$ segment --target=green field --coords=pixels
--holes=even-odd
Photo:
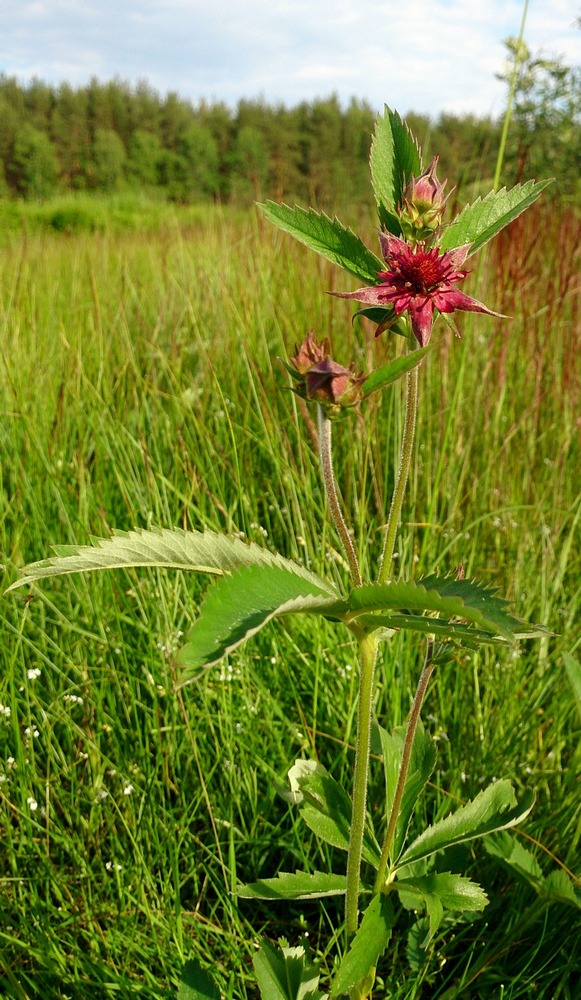
[[[66,577],[2,598],[0,706],[0,996],[26,998],[174,997],[183,960],[193,956],[212,969],[228,999],[254,998],[251,961],[261,931],[297,944],[305,933],[327,969],[337,950],[328,944],[340,904],[238,902],[231,892],[237,883],[312,863],[325,871],[332,851],[313,841],[278,791],[294,758],[314,755],[349,786],[356,691],[355,650],[348,633],[303,618],[273,625],[225,662],[176,695],[175,651],[196,613],[204,581],[157,570]],[[160,211],[148,229],[76,225],[9,226],[0,243],[0,555],[7,587],[23,563],[50,555],[50,546],[149,524],[239,532],[344,583],[348,576],[334,530],[325,516],[312,423],[278,363],[309,330],[330,339],[336,360],[369,369],[403,348],[351,323],[352,306],[324,292],[355,287],[350,279],[271,228],[255,215],[205,207],[185,214]],[[506,593],[524,619],[545,624],[554,634],[523,645],[519,654],[494,649],[441,668],[428,693],[423,720],[439,746],[438,766],[416,823],[444,815],[451,802],[470,798],[495,776],[535,790],[536,806],[514,840],[533,854],[544,873],[578,868],[581,823],[578,794],[580,697],[579,638],[579,367],[578,224],[569,212],[555,217],[536,207],[494,242],[466,290],[511,319],[459,315],[460,340],[439,323],[433,336],[436,346],[422,370],[417,457],[397,547],[402,574],[449,571],[458,565]],[[581,930],[574,908],[541,896],[476,844],[464,867],[487,890],[491,904],[475,919],[442,929],[427,954],[408,962],[405,916],[378,972],[390,998],[574,998]],[[338,477],[369,576],[379,553],[402,430],[400,382],[336,429],[335,450]],[[380,656],[375,712],[388,729],[404,722],[420,670],[421,640],[401,635]],[[370,809],[381,812],[383,775],[372,766]],[[376,234],[364,220],[362,234],[375,249]]]

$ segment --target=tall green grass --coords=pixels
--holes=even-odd
[[[193,954],[216,969],[226,998],[254,998],[250,960],[262,927],[296,942],[306,932],[315,951],[327,937],[335,902],[279,907],[235,900],[235,882],[293,869],[327,849],[309,842],[278,790],[294,757],[313,753],[349,783],[355,692],[351,639],[307,620],[276,625],[176,697],[174,651],[196,612],[201,583],[187,576],[143,571],[51,580],[30,600],[18,594],[2,599],[0,701],[0,820],[3,844],[0,898],[0,993],[17,998],[173,997],[182,961]],[[7,236],[0,256],[0,538],[7,585],[20,564],[46,556],[52,543],[85,542],[89,535],[150,523],[238,532],[343,581],[347,576],[337,540],[325,517],[310,415],[289,391],[278,363],[308,329],[330,338],[336,360],[369,368],[401,347],[351,324],[351,309],[324,290],[350,287],[349,279],[248,215],[208,209],[146,233],[81,232],[65,238],[43,231]],[[578,378],[575,365],[580,319],[575,257],[578,223],[533,209],[494,244],[473,293],[512,319],[461,317],[461,341],[439,326],[436,348],[422,371],[418,453],[397,548],[400,567],[416,574],[462,566],[507,593],[525,619],[545,623],[555,635],[525,646],[518,657],[496,650],[442,669],[428,695],[424,716],[439,745],[439,764],[423,819],[442,815],[452,798],[470,798],[493,776],[507,776],[536,790],[537,806],[519,837],[545,870],[575,867],[581,829],[575,787],[578,766],[579,709],[564,663],[580,660],[574,623],[579,610]],[[478,848],[472,870],[492,900],[482,917],[441,933],[428,957],[408,969],[405,934],[396,939],[379,972],[391,997],[572,997],[579,926],[559,903],[549,907]],[[369,563],[378,558],[402,426],[400,385],[337,429],[335,453],[345,504]],[[400,637],[380,662],[375,712],[386,726],[398,725],[407,715],[419,667],[419,642]],[[371,809],[381,812],[381,775],[372,773]]]

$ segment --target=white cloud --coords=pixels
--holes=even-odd
[[[503,39],[520,31],[522,0],[407,0],[406,4],[380,0],[234,0],[3,0],[1,71],[27,81],[34,75],[53,83],[66,79],[77,86],[95,75],[104,80],[119,76],[133,83],[146,77],[161,92],[173,89],[194,101],[219,99],[234,105],[238,99],[262,96],[268,101],[291,104],[336,92],[344,102],[352,96],[367,99],[378,110],[385,101],[401,109],[435,114],[441,110],[482,114],[501,112],[505,88],[493,75],[502,69],[504,57]],[[578,13],[576,0],[536,0],[530,7],[525,37],[530,48],[563,54],[569,64],[581,63],[581,33],[574,25]]]

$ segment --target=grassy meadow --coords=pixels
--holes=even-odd
[[[314,842],[279,792],[294,758],[314,755],[349,786],[356,695],[355,650],[348,634],[318,620],[286,619],[269,627],[228,660],[176,695],[175,651],[194,616],[207,580],[166,572],[120,571],[63,578],[2,597],[0,707],[0,997],[37,1000],[174,997],[182,963],[193,955],[213,970],[227,999],[256,998],[251,962],[260,931],[298,943],[305,934],[327,970],[337,949],[328,940],[340,903],[268,904],[234,898],[235,884],[314,863],[325,871],[332,850]],[[50,555],[50,547],[147,524],[239,532],[345,584],[348,576],[335,533],[325,516],[312,417],[289,391],[278,359],[309,330],[330,338],[337,361],[367,369],[390,358],[402,345],[351,323],[352,306],[325,294],[326,289],[352,289],[354,281],[268,226],[256,213],[209,207],[185,213],[156,210],[155,225],[141,227],[35,224],[7,226],[0,242],[0,553],[7,587],[23,563]],[[579,346],[578,223],[572,214],[536,206],[494,242],[465,288],[509,319],[456,314],[463,338],[455,339],[440,320],[433,335],[436,346],[422,370],[417,456],[396,551],[402,574],[451,571],[457,566],[500,588],[526,620],[545,623],[553,634],[513,652],[493,649],[443,667],[429,689],[423,719],[438,744],[438,763],[417,823],[443,816],[451,803],[471,798],[495,776],[535,790],[536,808],[513,839],[533,854],[544,874],[578,867],[581,821],[578,794],[580,712],[579,643]],[[486,888],[491,902],[481,915],[442,929],[427,954],[418,952],[402,921],[378,971],[387,998],[572,998],[580,968],[581,927],[572,908],[540,897],[476,843],[463,870]],[[363,573],[375,575],[402,427],[402,383],[336,428],[336,469],[356,538],[364,540]],[[405,721],[420,668],[422,641],[405,635],[383,649],[378,669],[375,714],[387,728]],[[381,815],[383,776],[372,768],[370,809]],[[371,221],[351,220],[374,249],[376,238]]]

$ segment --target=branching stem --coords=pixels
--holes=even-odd
[[[393,843],[397,821],[400,810],[410,762],[413,744],[422,706],[430,678],[434,669],[434,665],[432,661],[433,649],[433,639],[429,638],[422,672],[420,677],[406,729],[399,774],[385,838],[383,845],[379,867],[374,888],[375,893],[381,891],[385,883],[389,858]]]

